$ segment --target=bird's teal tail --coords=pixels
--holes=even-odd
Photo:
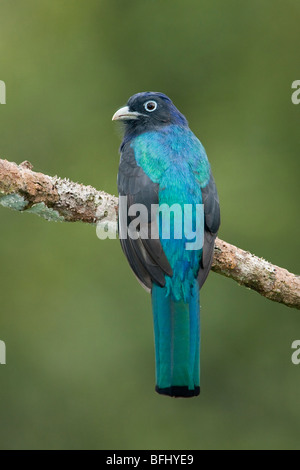
[[[199,395],[200,391],[200,318],[199,287],[196,279],[191,294],[189,303],[179,302],[172,299],[171,296],[166,296],[167,290],[154,284],[152,290],[152,304],[154,324],[155,348],[156,372],[156,390],[158,393],[174,397],[190,397]]]

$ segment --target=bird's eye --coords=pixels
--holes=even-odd
[[[157,107],[157,105],[156,101],[151,100],[144,103],[144,108],[145,106],[146,111],[151,112],[155,111]]]

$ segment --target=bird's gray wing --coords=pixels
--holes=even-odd
[[[153,182],[145,173],[141,167],[137,165],[134,155],[134,152],[129,143],[121,146],[121,157],[118,175],[118,188],[119,196],[127,196],[126,200],[120,198],[119,209],[119,231],[121,246],[133,271],[141,283],[147,290],[151,290],[152,281],[162,287],[165,285],[165,274],[172,276],[173,274],[172,269],[168,261],[158,238],[151,238],[151,205],[158,204],[158,195],[159,185]],[[143,218],[142,213],[128,215],[128,210],[134,204],[143,204],[147,210],[147,216]],[[132,223],[138,214],[140,217],[140,225],[133,229],[134,240],[127,232],[128,227],[132,227]],[[147,238],[142,238],[143,234],[147,235]]]
[[[202,202],[204,205],[204,239],[203,250],[198,277],[199,287],[201,288],[205,281],[209,273],[212,263],[215,241],[220,224],[220,210],[218,194],[212,173],[210,171],[210,178],[208,183],[205,187],[201,189],[202,193]]]

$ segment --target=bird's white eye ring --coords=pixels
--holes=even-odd
[[[150,100],[144,103],[144,108],[147,110],[145,111],[151,112],[155,111],[157,107],[157,105],[156,101],[152,100]]]

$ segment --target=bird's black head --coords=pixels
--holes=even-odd
[[[186,119],[179,111],[172,102],[165,94],[157,92],[142,92],[134,95],[129,99],[126,106],[118,110],[114,115],[112,119],[115,120],[121,120],[125,125],[125,135],[127,134],[132,136],[145,132],[158,129],[163,126],[170,125],[178,125],[183,127],[187,127],[188,123]]]

